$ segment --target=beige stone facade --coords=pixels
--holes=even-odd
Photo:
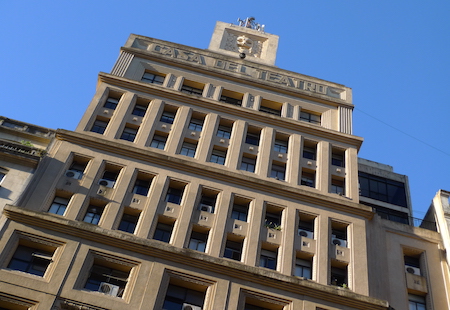
[[[100,72],[96,93],[75,131],[58,130],[54,141],[28,188],[17,202],[6,204],[0,242],[0,306],[6,309],[178,309],[298,310],[377,309],[408,309],[408,299],[416,298],[415,305],[426,304],[428,309],[448,309],[448,269],[434,267],[440,263],[442,242],[439,233],[379,218],[371,206],[360,203],[357,154],[363,139],[352,134],[352,90],[342,85],[280,69],[274,66],[278,37],[258,30],[218,22],[208,51],[137,35],[130,36],[110,74]],[[418,274],[404,272],[410,257],[413,264],[420,263]]]

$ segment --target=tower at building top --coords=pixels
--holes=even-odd
[[[275,63],[279,37],[275,35],[264,32],[264,26],[256,22],[254,17],[249,17],[245,19],[238,19],[238,25],[221,22],[217,22],[208,49],[212,51],[258,63],[269,65],[274,65]]]

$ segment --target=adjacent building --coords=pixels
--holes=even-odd
[[[100,73],[95,95],[75,131],[59,129],[30,184],[17,201],[6,203],[0,244],[0,309],[182,309],[297,310],[378,309],[448,309],[448,266],[442,264],[443,241],[437,232],[409,225],[411,210],[406,179],[385,166],[358,159],[357,154],[363,139],[352,134],[352,91],[346,86],[274,67],[279,37],[268,33],[250,17],[236,25],[218,22],[208,49],[200,49],[137,35],[130,35],[110,73]],[[381,196],[383,184],[389,192]],[[391,194],[392,185],[399,193]]]

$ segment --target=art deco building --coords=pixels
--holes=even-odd
[[[345,86],[277,68],[275,64],[278,37],[267,33],[250,18],[237,25],[218,22],[208,49],[200,49],[136,35],[130,36],[110,73],[100,73],[95,95],[75,131],[58,130],[52,145],[20,200],[5,206],[0,245],[0,309],[76,309],[109,310],[143,309],[278,310],[397,309],[448,309],[449,270],[443,265],[442,242],[437,232],[382,218],[374,211],[378,205],[389,209],[392,202],[371,196],[360,204],[357,154],[363,139],[352,134],[352,90]]]

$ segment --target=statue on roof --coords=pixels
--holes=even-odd
[[[255,18],[253,17],[249,17],[244,20],[238,18],[238,25],[242,27],[253,29],[259,31],[264,32],[264,27],[266,26],[255,22]]]

